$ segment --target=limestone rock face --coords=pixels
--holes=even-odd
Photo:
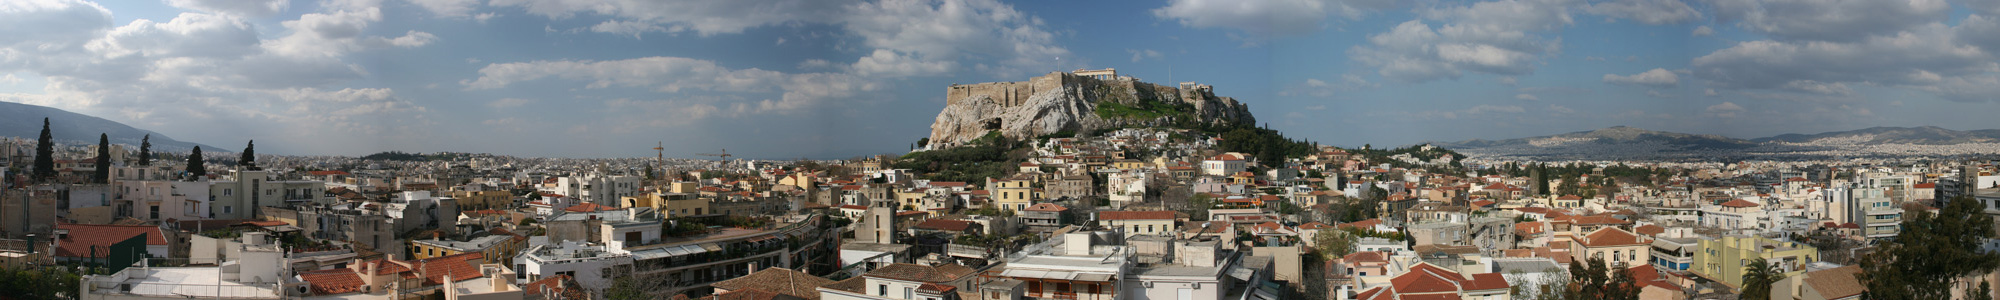
[[[1101,79],[1073,76],[1063,73],[1054,73],[1024,82],[1009,82],[954,86],[948,92],[947,105],[937,117],[931,128],[930,148],[939,149],[962,145],[995,130],[1010,138],[1028,138],[1065,131],[1082,132],[1127,126],[1166,126],[1178,122],[1177,117],[1192,118],[1201,123],[1220,124],[1231,123],[1256,124],[1247,106],[1231,98],[1214,96],[1205,85],[1187,85],[1177,88],[1138,82],[1128,77],[1119,79]],[[1141,119],[1129,116],[1102,117],[1096,111],[1105,103],[1116,103],[1129,107],[1136,107],[1146,103],[1177,107],[1185,113]]]

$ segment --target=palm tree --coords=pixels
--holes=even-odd
[[[1749,263],[1743,276],[1743,285],[1741,299],[1748,300],[1766,300],[1770,299],[1772,287],[1778,282],[1785,279],[1786,275],[1774,265],[1762,258],[1758,258]]]

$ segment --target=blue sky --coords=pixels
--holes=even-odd
[[[901,151],[928,132],[948,84],[1020,80],[1059,69],[1110,68],[1153,82],[1198,81],[1249,104],[1260,120],[1289,134],[1330,144],[1352,146],[1525,137],[1621,125],[1745,138],[1887,126],[1939,126],[1955,129],[2000,128],[1993,114],[2000,78],[2000,0],[1514,0],[1490,1],[1296,0],[1052,1],[928,0],[519,0],[135,1],[26,0],[0,2],[0,101],[46,105],[106,118],[193,142],[230,146],[256,138],[268,153],[357,155],[387,150],[484,152],[529,156],[647,157],[658,140],[676,157],[722,150],[752,158],[836,158]]]

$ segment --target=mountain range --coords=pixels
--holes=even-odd
[[[118,122],[50,107],[8,102],[0,102],[0,136],[14,137],[32,140],[39,137],[43,119],[48,118],[52,138],[59,143],[93,145],[98,142],[99,134],[107,134],[111,143],[131,145],[134,151],[146,135],[151,135],[150,142],[155,151],[168,152],[176,152],[187,151],[196,146],[202,146],[205,151],[218,152],[228,152],[232,150],[176,140],[161,133],[135,128]]]
[[[1600,160],[1645,159],[1783,158],[1800,159],[1844,157],[1949,156],[2000,153],[2000,129],[1961,131],[1930,126],[1916,127],[1880,127],[1813,134],[1787,134],[1747,140],[1716,135],[1696,134],[1656,131],[1624,126],[1615,126],[1602,129],[1544,136],[1499,140],[1476,139],[1452,143],[1431,143],[1478,158],[1541,160]]]

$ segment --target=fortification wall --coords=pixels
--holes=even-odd
[[[972,84],[956,84],[947,88],[947,105],[958,105],[960,102],[978,98],[982,96],[988,97],[1005,107],[1011,107],[1020,105],[1026,102],[1028,98],[1037,93],[1043,91],[1060,89],[1065,83],[1074,80],[1070,74],[1061,72],[1056,72],[1032,78],[1027,81],[1005,82],[995,82]]]

